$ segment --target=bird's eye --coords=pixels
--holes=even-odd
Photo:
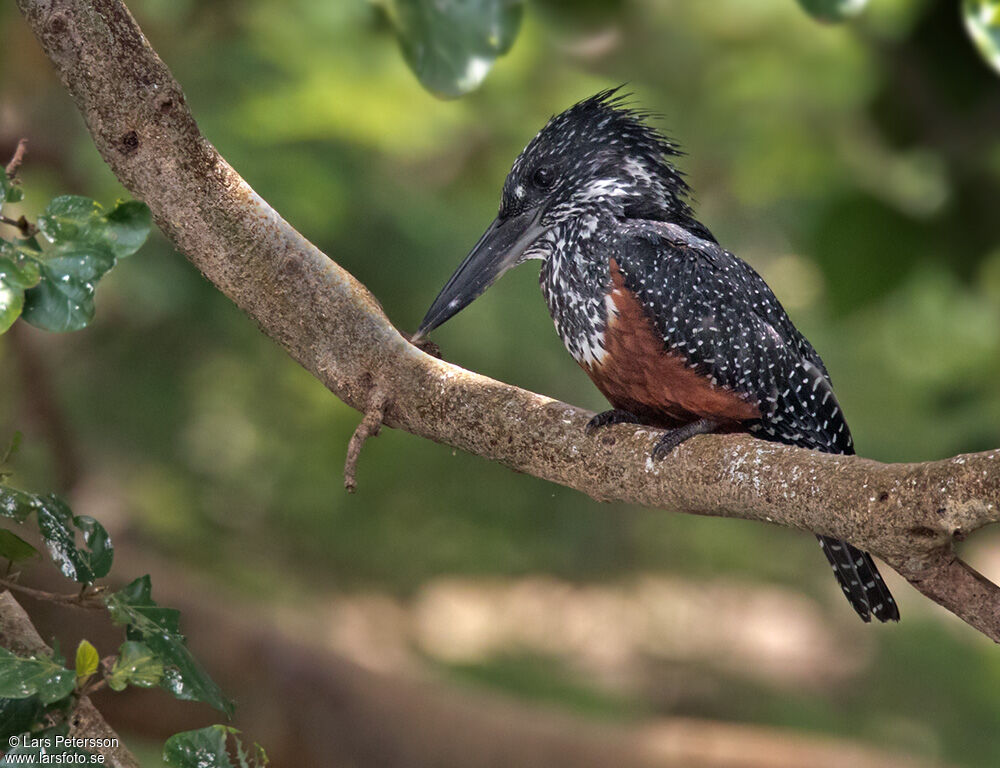
[[[554,174],[551,168],[545,166],[541,166],[534,171],[532,178],[534,185],[542,189],[547,189],[554,183]]]

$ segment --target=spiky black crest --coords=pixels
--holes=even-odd
[[[631,107],[630,94],[622,93],[620,87],[603,91],[578,103],[550,120],[518,157],[504,185],[501,215],[516,213],[545,198],[553,209],[549,219],[578,214],[590,203],[598,200],[621,209],[618,215],[627,218],[646,218],[658,220],[687,219],[691,214],[687,199],[689,189],[682,175],[668,159],[682,153],[674,142],[646,122],[656,115]],[[540,173],[549,173],[554,181],[551,188],[543,188],[538,182]]]

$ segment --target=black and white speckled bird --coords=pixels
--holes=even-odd
[[[505,181],[499,214],[435,300],[415,337],[423,336],[467,306],[508,269],[530,259],[541,259],[541,288],[563,343],[614,407],[591,420],[588,431],[613,423],[639,423],[666,429],[653,454],[660,457],[697,433],[746,430],[763,439],[838,454],[854,453],[852,438],[821,357],[797,330],[764,280],[746,263],[721,247],[707,228],[696,220],[689,204],[687,184],[670,160],[679,153],[675,145],[645,122],[649,115],[629,107],[616,89],[597,94],[551,119],[518,157]],[[863,620],[899,620],[898,609],[870,556],[844,541],[818,537],[847,598]]]

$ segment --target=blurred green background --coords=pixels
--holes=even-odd
[[[624,83],[688,153],[680,162],[695,191],[700,217],[730,249],[759,270],[827,362],[861,454],[884,461],[928,460],[1000,446],[1000,81],[977,57],[953,2],[876,0],[849,26],[819,25],[790,0],[530,2],[518,40],[477,91],[457,101],[437,101],[407,69],[384,15],[363,0],[130,0],[129,8],[182,85],[204,132],[236,169],[295,226],[369,287],[401,330],[413,330],[446,278],[494,215],[504,175],[517,153],[551,114],[600,89]],[[435,585],[566,584],[624,589],[654,576],[667,584],[719,584],[802,599],[844,644],[810,663],[849,671],[814,670],[823,685],[785,686],[683,653],[644,653],[644,666],[670,678],[678,668],[702,682],[676,696],[597,674],[574,656],[523,639],[476,654],[435,653],[433,642],[418,648],[432,674],[459,685],[493,689],[605,721],[679,715],[801,728],[969,767],[1000,765],[1000,656],[995,647],[889,574],[904,617],[899,627],[862,627],[842,598],[812,537],[777,528],[609,505],[402,433],[387,431],[363,451],[355,496],[343,492],[341,472],[346,443],[359,418],[286,357],[158,236],[101,282],[96,323],[83,332],[57,337],[22,328],[22,342],[43,364],[33,375],[9,337],[0,337],[0,429],[26,432],[16,480],[22,487],[78,494],[98,486],[120,514],[143,547],[267,606],[309,607],[337,596],[381,594],[401,607],[424,605]],[[6,154],[23,135],[31,141],[24,177],[29,216],[56,193],[79,192],[109,203],[122,194],[12,3],[0,4],[0,147]],[[491,376],[595,410],[603,399],[562,348],[538,292],[536,266],[524,266],[434,335],[448,360]],[[986,531],[968,543],[972,564],[1000,578],[1000,539]],[[710,628],[714,608],[696,603],[691,619]],[[789,642],[779,611],[765,630]],[[682,639],[690,629],[681,622],[668,630]],[[53,411],[65,434],[52,438]]]

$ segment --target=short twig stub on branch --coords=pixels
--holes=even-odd
[[[14,153],[11,159],[6,166],[5,171],[8,178],[12,180],[16,177],[21,165],[22,165],[27,148],[27,138],[21,138],[18,143]]]
[[[361,451],[366,441],[370,438],[377,437],[383,423],[388,399],[378,388],[374,388],[372,392],[371,403],[349,441],[344,470],[344,484],[347,491],[351,493],[355,492],[357,487],[356,476],[357,465]]]

